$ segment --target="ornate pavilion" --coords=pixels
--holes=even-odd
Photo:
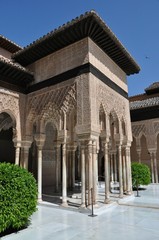
[[[110,185],[111,181],[119,182],[119,193],[121,198],[125,194],[132,194],[130,159],[130,149],[132,138],[128,92],[126,76],[140,72],[140,68],[128,52],[105,23],[94,11],[90,11],[50,32],[24,48],[20,47],[3,36],[0,36],[0,137],[1,161],[11,162],[21,166],[33,173],[38,183],[39,201],[43,199],[43,194],[48,188],[61,193],[63,206],[67,206],[67,191],[74,188],[77,181],[81,182],[81,206],[86,207],[86,196],[88,192],[88,206],[91,202],[90,189],[93,189],[93,201],[95,205],[99,197],[97,189],[99,177],[105,180],[105,203],[109,203]]]

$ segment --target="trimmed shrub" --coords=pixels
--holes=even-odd
[[[11,228],[17,230],[23,227],[28,224],[30,216],[36,211],[37,201],[37,185],[33,175],[26,170],[16,165],[8,163],[0,163],[0,232],[4,231]]]
[[[132,181],[133,187],[137,187],[137,189],[139,185],[148,185],[151,181],[150,170],[148,166],[142,163],[134,162],[131,164],[132,176]]]

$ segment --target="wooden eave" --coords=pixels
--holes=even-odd
[[[0,35],[0,47],[10,52],[10,53],[14,53],[22,49],[21,47],[11,41],[4,37],[5,36]]]
[[[85,13],[78,18],[74,19],[66,24],[65,24],[37,40],[22,50],[14,54],[13,55],[13,59],[21,64],[21,65],[26,66],[54,52],[71,44],[84,38],[89,37],[112,59],[127,75],[131,75],[140,71],[140,68],[131,56],[115,36],[113,33],[98,15],[93,11]]]
[[[33,81],[33,74],[32,74],[27,71],[25,71],[20,68],[16,67],[16,66],[5,62],[0,59],[0,81],[2,81],[18,86],[26,88],[28,84]]]

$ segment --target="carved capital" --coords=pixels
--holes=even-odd
[[[37,147],[41,149],[43,146],[45,142],[45,138],[46,138],[45,134],[41,133],[37,134],[35,134],[34,139],[35,137],[36,145],[39,146]]]
[[[32,143],[32,141],[21,141],[21,147],[25,149],[29,149]]]

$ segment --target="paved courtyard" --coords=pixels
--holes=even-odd
[[[18,232],[18,233],[9,235],[0,239],[5,240],[55,240],[69,240],[73,239],[80,240],[90,239],[95,240],[143,240],[159,240],[159,184],[150,184],[146,190],[140,192],[141,197],[130,198],[130,200],[125,200],[119,201],[119,205],[117,204],[106,209],[103,213],[99,212],[98,216],[94,217],[89,217],[87,213],[83,214],[76,211],[71,211],[58,208],[41,205],[38,207],[38,211],[32,216],[30,226],[26,229]]]

